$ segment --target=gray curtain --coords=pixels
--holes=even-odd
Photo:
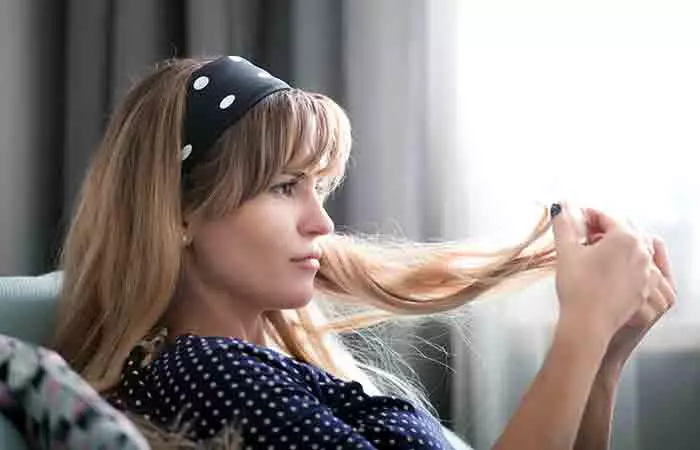
[[[414,239],[430,239],[442,236],[440,203],[429,200],[440,191],[436,181],[440,169],[427,153],[432,135],[427,111],[436,111],[435,99],[427,94],[438,84],[427,51],[438,44],[427,39],[431,6],[421,0],[11,0],[0,4],[0,113],[0,275],[37,274],[52,269],[82,178],[111,111],[132,83],[155,63],[166,58],[196,55],[237,54],[250,58],[296,86],[329,94],[347,109],[354,127],[354,154],[345,186],[333,197],[328,208],[340,230],[397,234]],[[396,331],[396,348],[416,367],[440,415],[449,423],[451,407],[451,376],[442,366],[449,363],[449,332],[441,325],[429,323],[419,327]],[[414,347],[428,358],[415,356]],[[422,339],[430,339],[434,345],[421,344]]]
[[[68,208],[72,201],[90,155],[100,138],[107,115],[135,79],[156,62],[171,57],[235,54],[250,58],[279,76],[303,87],[310,87],[335,96],[342,91],[342,73],[340,59],[341,10],[334,3],[321,1],[247,0],[180,0],[84,0],[68,2],[66,9],[67,62],[66,75],[66,123],[64,188],[66,195],[64,207]]]
[[[61,184],[63,173],[63,146],[64,129],[62,121],[65,97],[63,81],[65,47],[63,43],[63,9],[56,3],[48,0],[35,2],[9,1],[0,3],[0,122],[0,274],[35,273],[47,267],[53,241],[57,238],[57,221],[61,214],[63,199]]]
[[[0,4],[0,56],[4,62],[0,71],[0,154],[2,161],[0,168],[0,275],[40,273],[53,267],[58,247],[89,159],[100,139],[110,112],[131,84],[155,63],[167,58],[195,55],[238,54],[248,57],[298,86],[324,92],[342,101],[344,90],[342,38],[343,2],[266,0],[65,0],[8,0]],[[343,208],[335,207],[339,216]]]

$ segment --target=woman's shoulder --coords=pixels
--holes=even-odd
[[[325,393],[342,390],[344,386],[350,387],[356,383],[345,383],[312,366],[299,362],[276,351],[235,338],[205,337],[183,334],[164,347],[156,359],[141,367],[136,358],[129,358],[122,380],[112,400],[119,407],[140,415],[161,425],[171,424],[176,420],[194,425],[192,430],[197,437],[213,436],[225,424],[235,418],[243,425],[263,420],[272,412],[278,421],[321,405],[319,397]]]
[[[157,359],[140,369],[133,364],[123,381],[120,395],[121,407],[154,420],[159,424],[186,423],[191,425],[189,433],[198,438],[214,437],[224,426],[238,424],[245,440],[273,440],[282,445],[295,441],[311,445],[317,437],[320,443],[342,440],[367,439],[363,433],[377,440],[402,438],[409,442],[439,442],[440,424],[417,411],[412,404],[400,398],[368,395],[358,382],[341,380],[316,367],[297,361],[276,351],[237,339],[193,336],[181,336],[166,347]],[[258,430],[269,429],[273,435],[259,435]]]
[[[254,381],[266,381],[269,386],[283,382],[305,385],[319,378],[326,378],[320,369],[298,361],[272,349],[237,338],[184,335],[177,337],[172,345],[167,348],[154,363],[154,371],[158,370],[160,366],[169,368],[172,376],[174,368],[180,374],[188,373],[197,377],[203,377],[208,374],[210,378],[216,376],[229,380],[249,381],[245,384],[255,384]]]
[[[234,399],[246,405],[246,398],[253,396],[281,395],[299,401],[304,408],[309,403],[316,403],[327,394],[349,389],[354,394],[360,383],[343,381],[314,366],[297,361],[274,350],[236,338],[183,335],[163,347],[157,358],[144,365],[143,353],[135,349],[127,361],[120,384],[113,394],[114,403],[125,409],[150,415],[153,411],[160,419],[175,414],[185,414],[194,407],[216,405],[229,407]]]

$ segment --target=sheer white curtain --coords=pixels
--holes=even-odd
[[[697,175],[700,144],[700,5],[696,2],[611,0],[573,3],[542,0],[437,1],[431,24],[433,69],[428,71],[431,89],[432,156],[434,173],[442,173],[442,196],[446,201],[439,212],[446,237],[481,237],[496,243],[513,243],[533,226],[545,203],[564,198],[626,216],[638,226],[662,236],[667,241],[678,286],[678,304],[650,334],[625,372],[612,443],[615,449],[697,448],[700,411],[700,267],[700,179]],[[476,305],[468,340],[454,336],[458,351],[453,408],[456,429],[471,437],[475,448],[488,448],[498,436],[546,353],[557,306],[551,282],[545,281],[517,294],[502,296]]]

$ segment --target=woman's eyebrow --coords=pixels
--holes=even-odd
[[[291,176],[297,181],[301,180],[307,177],[308,176],[305,172],[301,172],[295,171],[297,172],[283,172],[282,176],[283,175],[286,176]]]

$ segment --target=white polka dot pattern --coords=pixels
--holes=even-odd
[[[160,354],[159,358],[143,369],[135,369],[140,365],[129,359],[114,401],[117,406],[148,416],[156,423],[162,425],[171,424],[180,413],[182,422],[191,424],[190,437],[200,440],[217,435],[225,426],[237,424],[243,436],[244,449],[441,449],[449,448],[436,420],[404,400],[393,397],[367,395],[358,382],[345,382],[315,367],[301,363],[268,349],[234,338],[200,337],[187,334],[180,337]]]
[[[206,76],[199,76],[193,83],[193,88],[196,90],[201,90],[205,88],[208,84],[210,79]]]
[[[227,109],[228,107],[232,105],[236,98],[235,95],[231,94],[224,97],[221,101],[219,105],[219,108],[223,110],[223,109]]]
[[[181,153],[181,160],[183,161],[187,159],[190,155],[192,151],[192,145],[190,144],[188,144],[184,146]]]

